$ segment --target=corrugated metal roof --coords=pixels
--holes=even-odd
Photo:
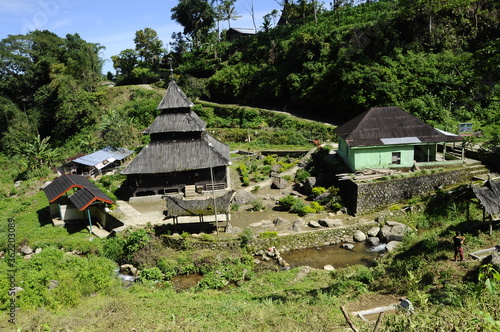
[[[133,151],[123,148],[113,148],[108,146],[108,147],[90,154],[73,160],[69,163],[76,163],[88,166],[93,166],[99,169],[103,168],[107,164],[112,162],[116,160],[121,160],[125,158],[133,153]]]
[[[184,108],[190,108],[194,106],[194,105],[179,87],[173,79],[169,84],[169,85],[165,94],[162,100],[156,109],[163,110]]]
[[[202,138],[197,140],[175,141],[152,142],[141,151],[137,156],[122,172],[122,174],[154,174],[175,172],[221,166],[226,166],[230,164],[230,159],[229,146],[206,134]]]
[[[335,132],[346,141],[349,146],[375,146],[384,145],[381,139],[415,137],[419,139],[422,143],[428,143],[451,142],[461,141],[461,137],[455,136],[450,136],[443,134],[414,116],[407,113],[398,107],[382,107],[378,108],[372,108],[335,129]]]
[[[231,33],[231,31],[234,31],[241,34],[253,35],[255,34],[255,30],[250,28],[231,28],[229,29],[228,29],[227,33]]]
[[[403,137],[399,138],[382,138],[380,139],[384,145],[388,145],[405,144],[417,143],[421,143],[421,141],[416,137]]]

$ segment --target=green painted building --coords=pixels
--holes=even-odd
[[[438,160],[438,145],[443,145],[446,150],[446,143],[455,143],[461,141],[462,137],[438,130],[397,107],[382,107],[378,108],[372,108],[335,129],[338,136],[338,154],[352,171],[367,169],[396,168],[409,168],[419,164],[424,165],[439,165],[445,162],[444,158]]]

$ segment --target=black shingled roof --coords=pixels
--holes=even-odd
[[[82,176],[71,174],[63,174],[43,189],[49,201],[49,202],[53,202],[73,188],[96,187],[88,179]]]
[[[69,197],[70,201],[81,211],[82,211],[97,200],[111,204],[114,202],[109,197],[96,187],[90,188],[85,187],[85,188],[80,189],[71,195]]]
[[[97,200],[111,204],[114,202],[111,199],[86,178],[82,176],[71,174],[63,174],[43,189],[50,203],[53,202],[73,188],[78,188],[77,191],[69,196],[70,201],[81,211]]]
[[[429,143],[452,142],[461,141],[461,137],[453,135],[447,135],[439,131],[412,115],[404,111],[398,107],[381,107],[377,108],[372,108],[335,129],[336,134],[344,139],[350,147],[361,146],[377,146],[384,145],[381,139],[388,138],[401,138],[416,137],[423,143]]]

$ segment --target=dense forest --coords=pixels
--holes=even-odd
[[[498,131],[500,120],[499,52],[500,4],[492,0],[452,0],[441,2],[391,0],[353,4],[347,1],[335,1],[329,9],[315,1],[291,1],[284,5],[281,15],[275,12],[267,14],[258,34],[228,42],[216,26],[223,19],[232,20],[234,1],[224,1],[184,0],[172,9],[172,18],[184,27],[183,32],[175,33],[170,52],[162,47],[163,43],[152,28],[137,31],[134,40],[136,48],[124,50],[112,58],[117,75],[107,74],[119,84],[156,83],[161,88],[168,79],[170,65],[174,68],[175,78],[191,98],[290,111],[338,124],[374,106],[396,105],[445,130],[455,132],[459,122],[473,122],[475,130],[481,130],[488,138]],[[103,59],[99,59],[99,50],[106,46],[83,41],[77,33],[62,38],[48,31],[35,31],[24,35],[11,35],[0,42],[1,75],[0,90],[0,149],[7,155],[19,154],[36,144],[47,143],[53,148],[63,145],[71,136],[84,132],[88,135],[102,134],[114,128],[104,128],[109,121],[118,121],[120,126],[138,127],[139,132],[146,125],[129,115],[109,107],[101,73]],[[204,26],[199,26],[196,20],[204,21]],[[270,23],[280,17],[279,24]]]

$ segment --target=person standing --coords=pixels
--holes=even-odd
[[[465,238],[465,237],[461,235],[461,231],[457,231],[455,236],[453,237],[454,251],[454,261],[457,261],[457,256],[460,256],[460,260],[463,261],[465,260],[464,257],[463,242],[464,244]]]

